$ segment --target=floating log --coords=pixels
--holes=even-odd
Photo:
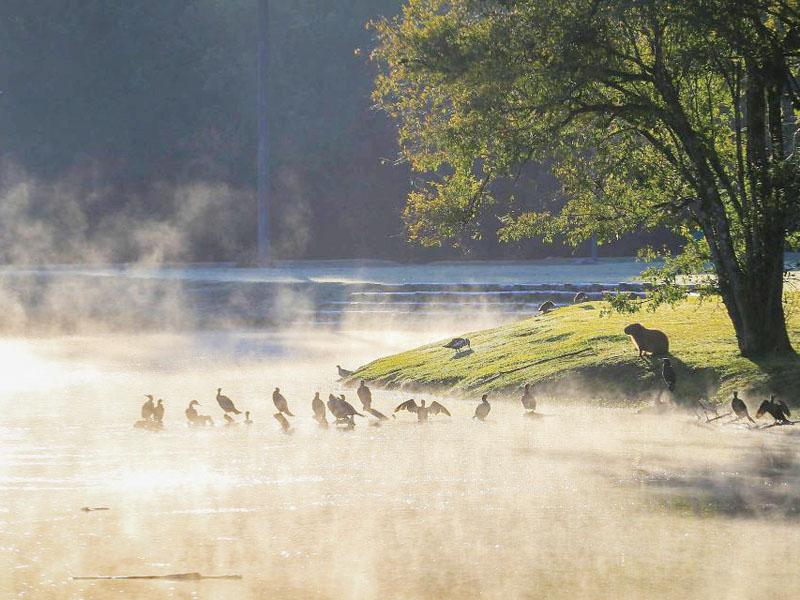
[[[187,573],[181,573],[161,575],[125,575],[103,576],[73,576],[72,580],[161,580],[180,581],[217,580],[237,580],[242,579],[242,575],[203,575],[197,572],[189,572]]]
[[[111,509],[108,507],[87,507],[85,506],[80,509],[81,511],[86,512],[103,511],[107,511]]]

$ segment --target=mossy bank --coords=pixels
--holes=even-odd
[[[800,357],[784,357],[753,361],[739,355],[732,327],[722,304],[712,300],[690,299],[675,307],[662,307],[653,313],[603,315],[604,302],[592,302],[558,309],[548,314],[482,331],[453,331],[453,335],[471,339],[472,352],[457,354],[443,347],[445,340],[379,359],[358,369],[350,381],[365,379],[377,386],[465,397],[490,392],[497,396],[514,396],[525,383],[534,384],[541,395],[562,395],[564,400],[581,398],[605,404],[643,402],[667,393],[660,377],[660,361],[651,362],[640,359],[629,337],[623,333],[624,326],[633,322],[664,331],[670,338],[670,355],[679,378],[672,400],[683,404],[697,397],[723,401],[735,388],[752,396],[775,392],[794,405],[800,400]],[[800,311],[790,311],[788,316],[790,335],[795,348],[800,348]],[[794,297],[789,307],[798,305]]]

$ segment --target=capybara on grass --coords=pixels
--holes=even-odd
[[[652,329],[648,329],[638,323],[634,323],[625,327],[624,333],[630,336],[641,357],[645,354],[656,355],[667,355],[669,352],[669,341],[667,335],[661,331]]]

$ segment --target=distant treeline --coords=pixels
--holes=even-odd
[[[141,254],[141,245],[158,244],[158,233],[117,243],[129,228],[112,223],[153,225],[163,220],[184,231],[179,245],[163,244],[157,258],[187,260],[248,260],[255,246],[256,53],[258,37],[255,0],[161,0],[152,3],[117,0],[4,0],[0,6],[0,218],[0,260],[48,260],[48,247],[56,259],[73,260],[85,246],[75,245],[75,238],[102,242],[102,259],[127,260]],[[401,0],[344,0],[333,2],[298,0],[291,2],[271,2],[270,145],[271,156],[273,249],[280,258],[366,257],[421,260],[459,256],[453,249],[425,249],[407,245],[402,222],[403,199],[413,184],[406,168],[392,164],[397,154],[394,126],[370,105],[374,70],[368,59],[372,33],[364,27],[367,20],[399,11]],[[484,236],[469,245],[474,258],[515,258],[570,254],[573,250],[531,242],[502,246],[495,241],[496,215],[488,213],[483,220]],[[544,167],[523,172],[514,187],[517,204],[536,206],[557,196],[557,187]],[[629,254],[643,242],[662,244],[665,235],[630,237],[602,253]],[[37,253],[7,246],[19,237],[13,231],[19,218],[37,239]],[[42,237],[38,220],[47,221],[48,237]],[[59,203],[69,201],[68,219]],[[18,186],[30,180],[23,197]]]

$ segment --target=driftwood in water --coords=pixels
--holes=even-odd
[[[80,509],[81,511],[86,512],[103,511],[107,511],[111,509],[108,507],[87,507],[85,506]]]
[[[104,576],[73,576],[72,580],[159,580],[182,581],[193,581],[210,579],[223,580],[235,580],[242,579],[242,575],[203,575],[197,572],[190,572],[188,573],[181,573],[161,575],[126,575]]]

